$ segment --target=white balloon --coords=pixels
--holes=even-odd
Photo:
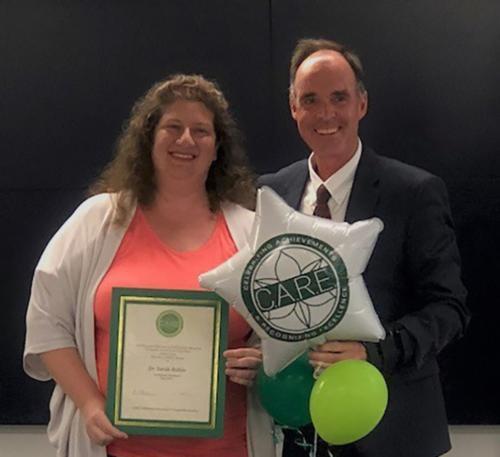
[[[305,215],[291,208],[269,188],[265,187],[258,192],[256,213],[248,245],[220,266],[200,276],[201,286],[213,290],[236,308],[262,340],[263,366],[266,374],[272,376],[284,368],[308,348],[329,340],[379,341],[385,337],[385,332],[375,311],[362,276],[383,226],[382,222],[378,217],[351,224]]]

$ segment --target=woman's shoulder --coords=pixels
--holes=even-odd
[[[84,226],[87,230],[96,224],[101,228],[103,222],[110,223],[114,218],[116,213],[119,195],[116,193],[100,193],[92,196],[83,201],[75,210],[71,216],[66,221],[62,228],[66,226]]]
[[[222,211],[224,215],[229,226],[232,224],[243,227],[250,227],[252,224],[255,216],[255,212],[248,209],[238,204],[230,202],[224,202],[221,206]]]
[[[224,214],[233,214],[237,215],[241,217],[251,218],[253,219],[255,212],[244,207],[236,203],[225,201],[221,203],[221,208]]]
[[[230,202],[224,202],[221,207],[223,213],[230,232],[239,250],[246,244],[254,221],[255,214],[252,210],[247,209],[240,205]]]
[[[115,203],[114,205],[115,194],[99,194],[82,201],[60,228],[57,234],[61,236],[72,234],[92,232],[92,227],[97,227],[102,226],[103,221],[111,220],[114,211]]]
[[[96,216],[103,215],[109,212],[114,210],[118,196],[118,194],[114,193],[100,193],[92,196],[83,201],[76,209],[72,217],[87,217],[95,214]]]
[[[83,201],[74,211],[52,237],[43,254],[41,261],[51,258],[55,252],[58,256],[62,253],[75,253],[87,248],[89,244],[95,241],[105,228],[111,226],[115,212],[117,195],[107,193],[93,196]]]

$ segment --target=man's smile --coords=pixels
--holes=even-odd
[[[319,134],[320,135],[332,135],[336,133],[340,130],[340,127],[337,127],[333,128],[322,128],[314,129],[315,133]]]

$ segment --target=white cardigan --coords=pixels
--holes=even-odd
[[[115,194],[100,194],[83,202],[52,238],[45,250],[35,270],[27,316],[27,329],[24,356],[24,371],[33,378],[44,381],[52,378],[39,358],[39,354],[59,348],[76,347],[91,377],[97,382],[94,333],[94,317],[93,304],[96,289],[111,263],[132,218],[133,210],[125,224],[119,227],[112,223],[115,212]],[[48,439],[57,449],[57,457],[106,457],[106,448],[92,443],[87,435],[83,418],[71,399],[56,385],[50,403],[50,421],[48,427]],[[276,452],[273,440],[273,421],[260,406],[253,389],[248,389],[247,408],[247,431],[248,457],[274,457]],[[227,203],[222,209],[235,244],[240,250],[246,242],[253,218],[253,213],[237,205]]]

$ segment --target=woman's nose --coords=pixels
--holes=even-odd
[[[194,145],[195,143],[189,127],[185,127],[182,133],[177,140],[177,143],[183,145]]]

